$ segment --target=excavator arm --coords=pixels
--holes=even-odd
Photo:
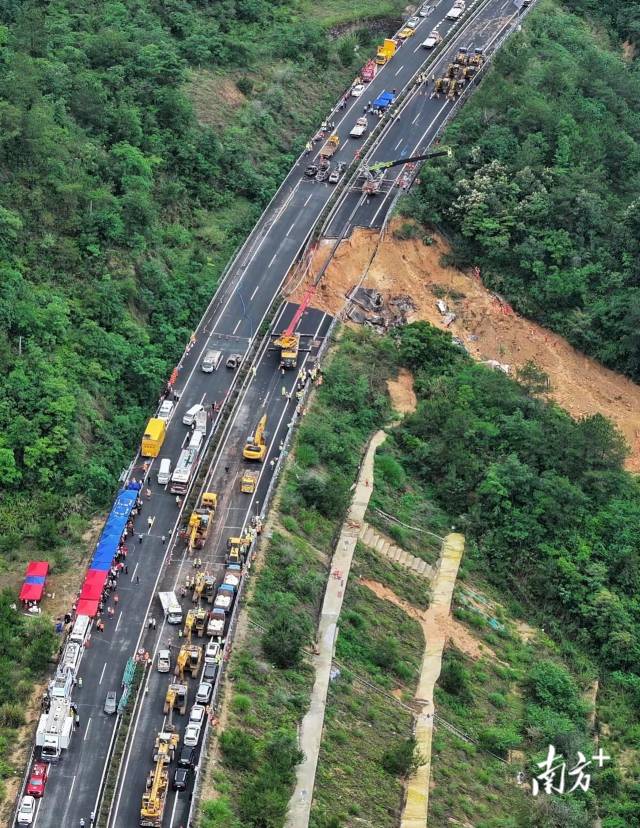
[[[372,172],[384,169],[388,169],[397,166],[409,163],[433,159],[439,157],[448,156],[452,156],[452,150],[449,148],[444,148],[437,151],[421,155],[398,159],[391,161],[387,161],[379,162],[368,167],[369,172]]]

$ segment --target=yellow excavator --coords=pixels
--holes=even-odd
[[[256,488],[258,477],[258,473],[254,471],[245,471],[241,478],[240,491],[243,493],[254,493]]]
[[[188,672],[193,676],[197,675],[202,659],[202,646],[190,644],[186,644],[181,647],[177,658],[176,669],[176,675],[182,683],[184,680],[185,673]]]
[[[161,828],[162,824],[168,786],[169,773],[167,766],[171,756],[170,739],[159,743],[155,756],[155,766],[148,775],[146,783],[146,790],[142,797],[142,801],[140,813],[140,826],[151,828]],[[172,736],[177,734],[158,734],[158,738],[164,735]]]
[[[180,740],[180,735],[176,732],[163,731],[158,733],[155,741],[153,758],[154,762],[161,760],[168,765],[173,759]]]
[[[195,577],[193,585],[193,594],[192,599],[194,603],[198,602],[202,596],[205,588],[206,576],[204,572],[198,571]]]
[[[247,438],[247,442],[243,450],[243,457],[248,460],[252,460],[262,462],[266,454],[266,444],[264,438],[267,420],[266,413],[260,420],[254,433]]]
[[[163,712],[166,714],[175,709],[177,709],[180,714],[184,715],[186,711],[187,701],[187,684],[171,683],[168,687],[165,699]]]
[[[193,628],[195,624],[196,618],[196,609],[189,609],[186,616],[185,620],[185,624],[183,632],[183,636],[187,639],[187,643],[190,644],[192,635]]]
[[[188,535],[188,550],[190,554],[195,549],[202,549],[205,543],[211,523],[212,523],[217,505],[217,494],[211,492],[207,492],[203,494],[200,507],[194,510],[190,516],[187,529]]]
[[[201,637],[205,635],[209,612],[203,608],[199,608],[196,610],[195,625],[195,630],[197,635]]]
[[[242,556],[245,549],[251,544],[252,536],[248,533],[241,537],[229,537],[227,541],[227,563],[242,565]]]

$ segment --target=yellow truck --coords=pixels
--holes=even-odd
[[[377,65],[383,65],[394,56],[397,49],[397,43],[392,39],[385,39],[382,45],[378,47],[378,49],[375,61]]]
[[[166,423],[163,419],[151,418],[146,427],[143,437],[141,447],[141,453],[143,457],[157,457],[163,444],[166,434]]]

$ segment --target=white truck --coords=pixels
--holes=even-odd
[[[446,13],[446,19],[454,21],[458,20],[464,13],[465,9],[465,4],[464,0],[455,0],[455,1],[451,9]]]
[[[366,117],[362,115],[356,122],[353,128],[351,129],[350,134],[351,137],[362,137],[366,131],[368,127],[368,122]]]
[[[69,747],[73,731],[74,719],[74,711],[71,705],[71,696],[74,678],[72,669],[60,666],[54,679],[48,686],[49,710],[41,715],[36,732],[36,746],[40,748],[42,761],[49,763],[56,763],[61,759],[62,751]]]
[[[190,479],[195,468],[198,451],[195,447],[190,447],[182,450],[171,478],[170,492],[173,494],[185,494],[188,490]]]
[[[182,608],[174,592],[159,592],[158,595],[166,619],[168,624],[181,624],[183,619],[183,613]]]

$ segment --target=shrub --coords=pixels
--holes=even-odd
[[[481,731],[479,735],[479,743],[482,748],[500,756],[505,756],[509,750],[516,748],[521,742],[520,736],[511,727],[500,727],[496,726],[487,728]]]
[[[243,770],[248,770],[254,767],[256,759],[256,741],[248,732],[235,728],[231,728],[224,731],[220,737],[220,744],[225,763],[231,768]]]
[[[278,666],[282,668],[296,667],[301,661],[303,648],[310,638],[310,626],[308,618],[299,614],[295,614],[285,609],[280,609],[276,613],[271,623],[263,636],[262,645],[265,654]]]
[[[413,736],[398,743],[386,751],[383,755],[381,762],[383,768],[391,775],[405,778],[411,776],[419,767],[425,763],[424,757],[417,751],[415,738]]]

